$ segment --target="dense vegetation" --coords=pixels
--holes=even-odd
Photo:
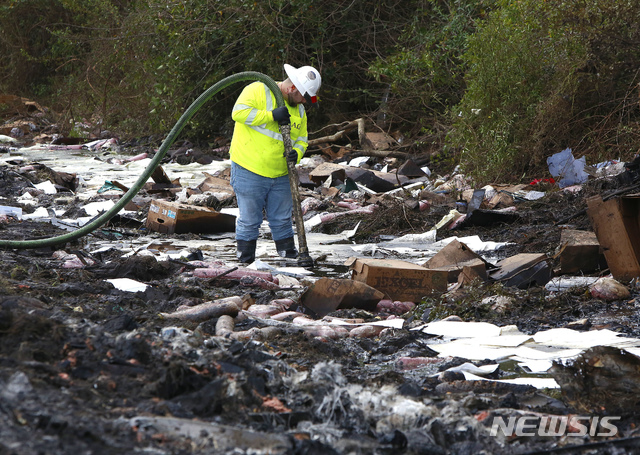
[[[634,0],[328,0],[321,2],[293,0],[7,0],[0,5],[0,92],[28,97],[51,107],[67,134],[76,122],[86,119],[121,136],[165,135],[187,106],[208,87],[227,76],[248,70],[264,72],[277,80],[283,77],[282,63],[315,65],[322,73],[321,109],[313,113],[312,129],[365,115],[390,131],[401,131],[411,153],[436,153],[460,164],[480,182],[525,180],[546,172],[546,157],[569,146],[591,164],[607,159],[628,159],[636,155],[639,132],[638,91],[640,64],[640,3]],[[207,141],[230,132],[229,110],[241,86],[223,92],[195,116],[185,134],[194,140]]]

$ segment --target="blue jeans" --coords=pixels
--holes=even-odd
[[[293,205],[290,185],[288,176],[273,178],[264,177],[254,173],[232,162],[230,183],[235,193],[239,210],[239,216],[236,222],[236,240],[255,241],[259,235],[259,228],[263,221],[263,211],[265,211],[274,242],[275,241],[293,237],[292,216]]]

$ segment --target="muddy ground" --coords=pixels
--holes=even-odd
[[[437,357],[427,344],[434,338],[408,329],[416,324],[453,315],[469,320],[515,325],[526,334],[579,322],[581,329],[606,328],[638,337],[638,290],[632,286],[630,299],[608,302],[593,298],[584,287],[550,296],[541,286],[524,289],[507,288],[495,283],[476,283],[454,293],[430,296],[405,315],[405,327],[370,338],[327,339],[284,328],[266,340],[238,340],[214,336],[216,319],[200,323],[162,319],[159,313],[220,298],[249,294],[258,304],[285,297],[298,301],[302,289],[265,290],[231,279],[205,279],[189,276],[188,260],[159,261],[147,256],[123,257],[117,246],[124,240],[142,235],[161,240],[197,238],[197,234],[163,235],[114,221],[109,228],[58,247],[0,250],[0,454],[175,454],[198,453],[233,454],[434,454],[581,453],[636,453],[638,417],[632,404],[618,425],[619,433],[613,438],[582,436],[502,438],[490,435],[488,414],[514,415],[521,411],[568,416],[585,410],[558,391],[527,386],[467,381],[455,375],[436,375],[450,367],[464,363],[466,359],[450,358],[418,370],[402,370],[395,361],[400,357]],[[516,202],[520,217],[514,223],[464,227],[437,237],[478,235],[484,240],[513,243],[500,252],[504,257],[525,251],[554,255],[559,244],[561,228],[592,229],[585,211],[587,196],[615,191],[624,184],[615,179],[589,181],[577,195],[548,186],[541,200]],[[451,209],[445,206],[422,212],[395,205],[380,208],[375,217],[362,216],[355,243],[374,242],[384,236],[426,231]],[[0,239],[44,239],[64,232],[48,223],[10,220],[0,225]],[[2,205],[16,206],[15,198],[35,176],[20,170],[25,163],[0,169]],[[499,313],[480,303],[483,297],[497,294],[514,296],[516,304]],[[130,278],[151,285],[144,293],[119,291],[105,279]],[[82,253],[87,265],[70,269],[52,254],[57,250]],[[377,320],[388,315],[357,310],[338,310],[331,315]],[[335,233],[353,227],[354,218],[321,225],[322,232]],[[92,243],[113,240],[113,248],[93,253]],[[237,322],[235,331],[261,326],[250,319]],[[204,252],[205,258],[215,258],[215,247]],[[492,377],[506,377],[510,372],[499,369]]]

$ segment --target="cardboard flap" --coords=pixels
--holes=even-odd
[[[355,270],[359,273],[362,272],[363,262],[359,261],[357,257],[350,257],[345,261],[344,265],[345,265]]]
[[[422,265],[429,269],[439,269],[444,267],[468,265],[469,261],[480,260],[484,263],[486,268],[491,269],[495,267],[487,262],[478,254],[473,251],[465,244],[457,240],[453,240]]]
[[[341,308],[357,308],[369,311],[374,311],[379,301],[385,297],[383,293],[362,282],[345,279],[333,279],[324,277],[317,281],[311,286],[305,292],[301,297],[301,304],[312,311],[318,317],[322,317],[335,310]]]

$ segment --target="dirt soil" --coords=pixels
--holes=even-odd
[[[618,423],[619,434],[612,438],[581,436],[502,438],[490,436],[488,415],[527,412],[568,415],[584,411],[556,390],[539,390],[529,386],[467,381],[459,376],[437,374],[466,359],[438,359],[428,343],[433,337],[407,329],[417,324],[454,315],[466,320],[516,326],[526,334],[577,323],[583,329],[604,328],[639,337],[638,289],[630,285],[632,298],[608,302],[593,298],[584,287],[550,296],[541,286],[518,290],[493,283],[478,283],[447,294],[430,296],[405,315],[406,328],[386,331],[383,337],[327,339],[284,328],[268,339],[242,340],[214,336],[216,319],[199,323],[164,319],[158,314],[221,298],[249,294],[258,304],[281,298],[299,299],[300,290],[265,290],[231,279],[200,279],[189,276],[185,261],[159,261],[147,256],[120,257],[115,239],[112,249],[90,253],[92,240],[107,234],[95,234],[57,248],[0,250],[0,454],[197,454],[450,454],[565,453],[634,453],[639,420],[633,408]],[[614,179],[593,181],[576,194],[546,187],[547,195],[538,201],[518,201],[515,223],[464,227],[437,237],[478,235],[484,240],[513,243],[500,252],[504,257],[523,252],[555,254],[563,227],[592,230],[585,210],[588,195],[612,193],[623,185]],[[383,236],[422,232],[437,223],[451,207],[433,207],[428,213],[397,206],[381,207],[374,218],[363,216],[356,243],[379,241]],[[48,223],[9,220],[0,225],[0,240],[45,238],[64,233]],[[26,184],[25,175],[9,165],[0,171],[2,205],[15,205],[15,197]],[[124,292],[104,280],[111,278],[130,278],[151,285],[145,292]],[[88,263],[80,268],[66,268],[52,255],[56,249],[79,253]],[[480,303],[484,297],[498,294],[516,297],[513,306],[499,313]],[[433,357],[433,366],[405,371],[396,362],[401,357]],[[378,320],[388,315],[357,310],[339,310],[331,315]],[[321,226],[324,232],[339,232],[348,225],[343,220]],[[262,327],[254,320],[237,321],[235,331]],[[143,235],[134,228],[121,228],[123,236]],[[505,377],[511,373],[500,369],[492,377]],[[182,238],[157,234],[158,239]],[[638,383],[628,384],[637,393]]]

